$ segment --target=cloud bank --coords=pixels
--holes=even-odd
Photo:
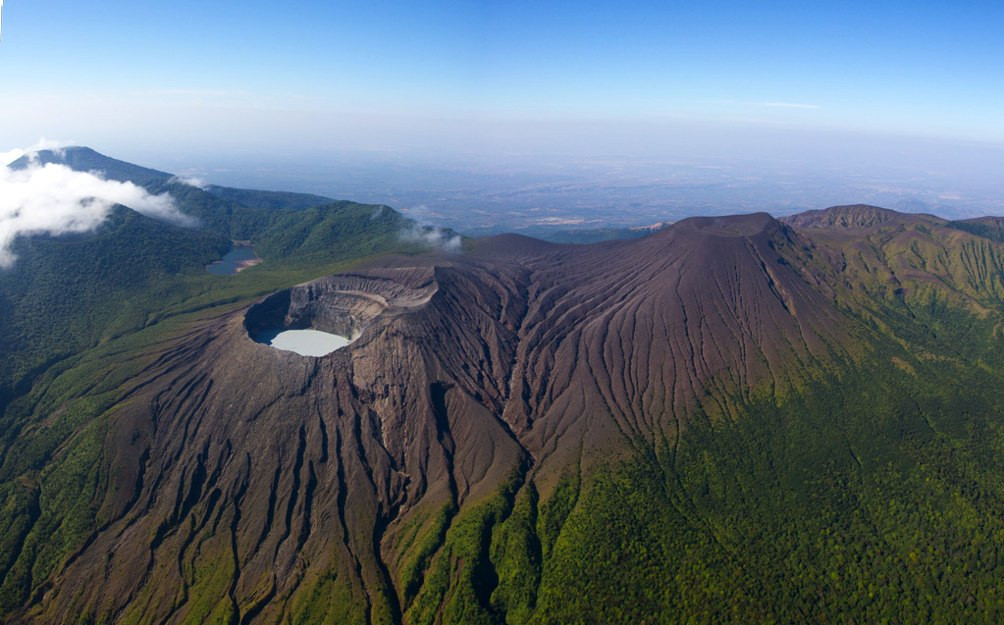
[[[210,185],[209,183],[201,178],[190,176],[175,176],[168,181],[170,182],[174,182],[197,188],[205,191]]]
[[[9,268],[17,260],[11,248],[17,237],[36,235],[57,235],[89,232],[101,225],[108,216],[113,206],[121,204],[152,218],[182,225],[194,225],[194,220],[180,212],[169,194],[153,195],[133,183],[106,180],[95,173],[75,171],[64,165],[52,164],[42,165],[32,160],[25,169],[11,169],[7,164],[27,153],[30,157],[33,152],[26,150],[13,150],[0,153],[0,157],[11,160],[0,163],[0,268]]]

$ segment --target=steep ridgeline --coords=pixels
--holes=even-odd
[[[13,170],[25,170],[36,163],[41,166],[50,165],[64,165],[76,171],[85,172],[99,172],[102,178],[122,182],[131,182],[143,187],[164,183],[173,178],[173,174],[133,164],[106,156],[90,148],[81,146],[72,146],[55,150],[42,150],[25,155],[7,166]]]
[[[434,623],[843,622],[1000,621],[1001,459],[1004,455],[1004,360],[999,293],[1004,246],[930,218],[843,207],[780,222],[767,215],[687,219],[644,239],[568,247],[510,235],[483,239],[462,255],[384,258],[361,269],[312,281],[247,304],[213,309],[168,333],[99,351],[31,397],[39,422],[18,443],[28,448],[64,415],[88,415],[42,469],[8,458],[2,467],[6,548],[0,597],[13,623]],[[350,346],[318,359],[276,350],[251,338],[276,326],[362,333]]]

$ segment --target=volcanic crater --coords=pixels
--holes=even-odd
[[[255,342],[307,356],[322,356],[353,343],[376,321],[415,307],[428,301],[431,291],[406,289],[396,281],[360,276],[348,275],[301,285],[274,293],[249,309],[244,316],[244,327],[249,338]]]
[[[404,622],[422,582],[408,571],[426,554],[412,538],[419,527],[440,542],[455,519],[508,483],[550,497],[568,466],[581,472],[634,446],[662,441],[671,446],[692,414],[737,415],[744,390],[764,385],[782,389],[833,357],[833,347],[847,343],[843,326],[825,288],[799,271],[810,263],[811,242],[789,227],[764,214],[709,220],[686,220],[646,239],[578,247],[553,245],[509,234],[480,241],[464,256],[382,259],[373,264],[274,293],[243,311],[207,316],[163,344],[129,384],[129,400],[113,409],[105,463],[114,482],[98,506],[105,524],[44,592],[45,612],[32,615],[37,622],[65,623],[87,610],[104,615],[144,614],[161,623],[179,623],[193,614],[192,607],[161,588],[194,588],[189,571],[228,561],[224,599],[236,622],[279,622],[290,598],[331,574],[343,591],[359,598],[373,622]],[[355,339],[351,347],[308,360],[261,344],[271,331],[320,330]]]

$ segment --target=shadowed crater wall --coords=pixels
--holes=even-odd
[[[311,329],[347,338],[351,341],[359,337],[366,326],[387,309],[387,300],[379,295],[362,291],[342,290],[327,285],[314,283],[291,288],[274,294],[249,309],[245,316],[244,325],[249,337],[256,342],[270,344],[277,335],[285,331]]]

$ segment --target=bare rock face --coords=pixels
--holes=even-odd
[[[275,294],[249,309],[245,316],[244,327],[250,337],[256,340],[264,333],[279,330],[312,328],[321,331],[353,338],[357,337],[376,320],[385,321],[426,304],[435,292],[435,284],[429,275],[424,285],[416,288],[408,288],[409,276],[400,271],[387,271],[383,277],[374,271],[370,276],[343,275],[286,290]]]
[[[341,605],[358,607],[373,622],[400,622],[408,597],[401,576],[418,549],[408,540],[440,510],[457,511],[478,502],[515,475],[545,485],[571,462],[594,463],[630,451],[638,441],[672,441],[695,412],[730,417],[732,397],[783,390],[842,354],[846,334],[825,287],[806,273],[813,247],[787,226],[764,214],[732,218],[686,220],[646,239],[589,246],[558,246],[512,236],[484,240],[469,255],[393,260],[357,273],[336,275],[271,295],[255,305],[194,325],[183,338],[161,345],[158,360],[130,382],[132,391],[118,409],[105,446],[110,482],[100,503],[102,527],[50,583],[23,619],[40,622],[68,622],[85,613],[112,620],[175,623],[229,613],[230,623],[276,622],[312,588],[336,588]],[[276,328],[313,328],[358,338],[349,346],[318,359],[276,350],[253,339]]]

